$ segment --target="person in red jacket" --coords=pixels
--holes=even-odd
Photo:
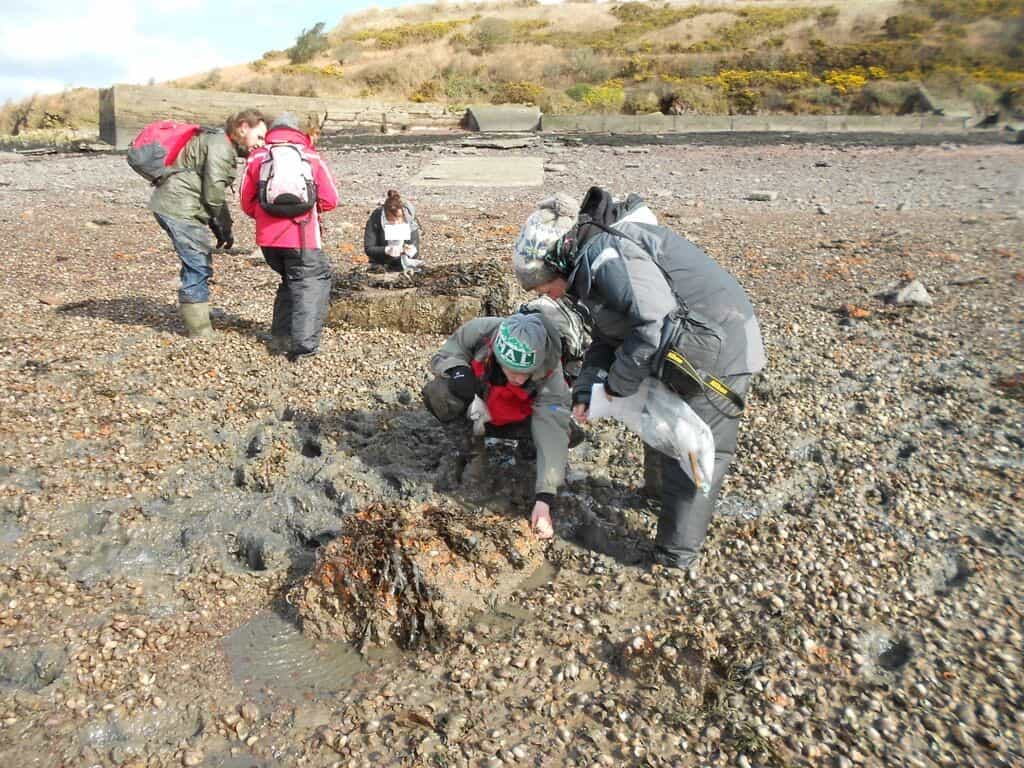
[[[336,186],[329,170],[314,148],[309,136],[300,130],[295,115],[286,112],[273,122],[266,135],[266,145],[250,154],[240,191],[241,206],[247,215],[255,219],[256,239],[268,264],[281,278],[275,297],[269,347],[272,354],[287,354],[291,361],[317,354],[331,286],[331,265],[323,250],[320,229],[320,214],[336,207],[338,198]],[[308,165],[315,188],[316,203],[309,211],[294,217],[285,217],[269,212],[261,198],[261,168],[270,160],[272,147],[283,144],[295,146]]]

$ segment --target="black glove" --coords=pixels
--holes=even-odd
[[[475,397],[477,389],[477,379],[472,369],[468,366],[457,366],[447,370],[449,391],[456,397],[464,401],[471,401]]]
[[[233,230],[233,223],[229,211],[225,205],[218,213],[218,214],[210,219],[209,226],[216,239],[216,243],[215,248],[220,249],[221,248],[230,249],[234,243],[232,228]]]

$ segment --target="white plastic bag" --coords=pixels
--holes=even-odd
[[[423,267],[424,261],[413,258],[410,254],[402,253],[400,261],[403,271],[412,271]]]
[[[637,392],[631,396],[609,398],[605,393],[603,383],[593,385],[588,415],[589,419],[610,418],[618,421],[635,433],[648,445],[658,451],[675,458],[686,473],[705,496],[709,494],[714,468],[715,446],[712,431],[684,400],[655,378],[647,378],[641,384]]]
[[[475,396],[467,411],[467,415],[472,423],[472,430],[474,435],[479,436],[485,434],[485,424],[491,421],[491,415],[487,406],[484,400],[478,396]]]

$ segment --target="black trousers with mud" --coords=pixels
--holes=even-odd
[[[701,494],[676,459],[648,450],[652,459],[660,462],[662,504],[655,543],[655,560],[671,567],[687,568],[697,560],[712,517],[716,500],[735,454],[740,419],[730,419],[720,413],[705,396],[699,396],[686,401],[691,407],[708,425],[714,434],[716,451],[713,477],[708,497]],[[722,378],[727,385],[742,396],[746,396],[750,383],[750,374]]]
[[[275,296],[271,332],[274,337],[290,339],[292,356],[300,356],[313,354],[318,351],[322,329],[329,303],[331,284],[331,269],[329,261],[321,249],[284,248],[263,246],[262,250],[266,263],[282,277]]]

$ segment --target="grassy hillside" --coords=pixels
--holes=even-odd
[[[420,5],[385,11],[376,8],[346,18],[332,30],[321,24],[302,32],[290,50],[268,52],[253,62],[184,78],[173,85],[261,93],[443,102],[456,107],[478,101],[534,103],[550,114],[587,112],[745,114],[769,112],[812,113],[899,113],[924,108],[920,85],[935,98],[959,111],[1020,110],[1024,99],[1024,4],[1019,0],[859,0],[830,3],[824,0],[667,2],[541,5],[522,0],[515,2]],[[0,130],[11,130],[9,104],[0,115]]]

